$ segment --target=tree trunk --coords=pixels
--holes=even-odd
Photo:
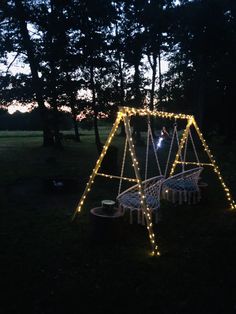
[[[136,62],[138,63],[135,63],[134,83],[135,101],[135,107],[141,107],[142,103],[142,96],[140,90],[140,73],[139,66],[140,62]],[[133,134],[136,141],[136,144],[141,144],[142,142],[141,138],[140,123],[138,117],[134,117],[133,122]]]
[[[161,52],[159,48],[158,59],[158,63],[159,79],[159,104],[161,108],[162,106],[162,78],[161,63]]]
[[[53,118],[54,134],[54,146],[57,148],[61,149],[62,147],[62,139],[59,128],[59,121],[58,116],[59,114],[56,102],[56,99],[54,99],[53,110]]]
[[[55,144],[54,142],[55,147],[61,149],[62,147],[62,138],[60,133],[59,124],[59,118],[58,103],[57,105],[58,99],[58,94],[56,89],[55,86],[57,82],[57,77],[55,63],[53,54],[50,54],[49,61],[50,68],[51,72],[50,74],[51,84],[52,99],[53,115],[53,122],[54,136]],[[55,47],[54,46],[54,32],[56,25],[54,25],[54,21],[56,20],[55,13],[56,13],[56,9],[55,4],[53,0],[51,0],[51,8],[52,24],[48,31],[48,35],[50,40],[50,44],[51,51],[54,51]]]
[[[124,80],[123,71],[122,62],[121,53],[120,49],[117,49],[118,57],[118,68],[120,80],[120,105],[123,106],[124,106],[125,93],[124,88]],[[125,128],[123,123],[121,123],[120,131],[119,136],[124,137],[125,137]],[[116,34],[116,38],[118,38],[118,26],[116,22],[116,26],[115,30]],[[118,45],[119,47],[119,42]]]
[[[15,4],[16,8],[19,13],[19,18],[20,34],[22,38],[22,41],[24,48],[26,51],[30,67],[32,78],[32,83],[33,89],[35,93],[37,102],[39,107],[41,117],[43,126],[43,146],[52,146],[54,143],[48,120],[48,115],[47,110],[44,104],[44,101],[42,93],[41,81],[38,74],[38,65],[36,61],[35,56],[33,44],[30,38],[25,19],[25,13],[23,5],[21,0],[15,0]]]
[[[94,69],[92,64],[90,67],[90,79],[92,94],[92,104],[94,112],[94,127],[95,137],[95,141],[97,148],[98,152],[100,153],[102,149],[102,144],[100,138],[97,121],[98,119],[98,112],[96,102],[95,88],[94,79]]]
[[[199,127],[202,131],[206,131],[204,128],[203,117],[204,119],[204,110],[206,91],[206,68],[204,63],[203,56],[200,56],[199,58],[199,62],[197,68],[197,79],[196,86],[197,92],[196,103],[196,107],[195,114]]]
[[[125,96],[124,87],[124,82],[123,73],[122,62],[120,52],[118,52],[118,57],[119,67],[120,83],[120,100],[121,106],[124,106],[124,100]]]
[[[120,52],[118,52],[119,71],[120,79],[120,100],[121,106],[124,106],[124,100],[125,96],[124,87],[124,82],[122,66],[122,62]],[[119,136],[120,136],[124,137],[125,135],[125,128],[123,122],[121,125],[121,128]]]
[[[78,127],[76,116],[77,116],[76,105],[76,96],[71,89],[72,88],[69,88],[70,104],[72,117],[73,125],[75,136],[75,141],[77,142],[81,142],[81,140]],[[69,84],[69,86],[72,82],[71,78],[67,72],[66,77],[67,81]]]
[[[140,72],[139,68],[140,62],[136,62],[134,66],[135,68],[134,79],[134,83],[135,103],[135,107],[140,108],[142,104],[142,96],[140,90]]]
[[[52,105],[53,111],[52,109],[53,117],[53,121],[54,139],[54,146],[57,148],[62,148],[62,140],[59,127],[59,113],[57,103],[57,96],[56,91],[54,86],[52,85],[51,87],[53,96],[52,99]],[[53,61],[50,62],[51,76],[51,81],[55,83],[56,83],[56,79],[54,63]]]
[[[153,54],[153,63],[151,59],[151,55],[152,54],[148,55],[149,64],[150,64],[152,71],[152,81],[151,85],[150,102],[150,109],[153,110],[154,110],[154,104],[155,86],[156,81],[157,65],[157,54]],[[154,118],[152,115],[150,118],[150,124],[153,136],[156,137],[155,132],[154,122]]]
[[[150,102],[150,109],[153,110],[154,110],[154,102],[155,88],[157,67],[157,56],[155,55],[153,55],[153,63],[151,63],[151,61],[150,56],[149,59],[150,59],[149,62],[151,66],[152,70],[152,83],[151,87]]]
[[[124,83],[123,70],[122,61],[121,52],[119,47],[120,47],[119,37],[117,21],[115,27],[116,40],[117,40],[116,42],[118,46],[117,46],[118,64],[118,68],[120,80],[120,102],[121,106],[124,106],[124,100],[125,96],[124,87]]]
[[[77,116],[75,108],[73,104],[71,104],[72,115],[73,125],[75,136],[75,141],[77,142],[81,142],[81,140],[79,132],[77,120],[76,118]]]

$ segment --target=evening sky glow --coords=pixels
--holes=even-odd
[[[7,72],[13,75],[20,74],[29,74],[30,72],[30,68],[28,64],[22,62],[20,56],[16,57],[17,56],[13,53],[12,53],[8,55],[8,60],[7,65],[0,63],[0,71],[3,73],[7,73]],[[13,101],[11,105],[8,106],[8,110],[9,114],[12,114],[18,111],[22,113],[28,112],[37,107],[37,104],[32,104],[26,105],[28,104],[22,104],[17,101]],[[92,95],[90,90],[81,90],[77,92],[80,99],[87,99],[87,100],[91,99]],[[168,68],[168,62],[164,60],[161,61],[162,73],[163,73],[167,72]],[[151,78],[151,72],[152,71],[148,70],[145,75],[147,78]],[[64,106],[63,111],[71,112],[70,111],[70,109]],[[147,60],[143,60],[147,65],[148,67],[148,63]]]

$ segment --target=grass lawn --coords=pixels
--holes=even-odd
[[[221,188],[214,174],[206,173],[203,178],[209,185],[203,190],[202,202],[193,206],[174,206],[165,201],[161,205],[162,219],[155,227],[158,242],[162,255],[156,259],[149,256],[150,248],[147,233],[144,227],[136,224],[130,225],[128,215],[121,221],[114,241],[100,242],[95,239],[88,209],[100,204],[101,199],[114,199],[118,189],[118,183],[101,178],[97,179],[85,205],[84,210],[72,224],[71,217],[98,156],[95,149],[93,131],[82,131],[82,143],[76,143],[71,140],[64,140],[64,150],[60,151],[42,147],[41,132],[0,132],[0,272],[1,294],[0,313],[7,314],[105,313],[236,313],[236,213],[229,210]],[[236,148],[224,146],[218,140],[210,143],[226,182],[230,185],[232,193],[236,199]],[[50,191],[48,184],[54,178],[62,178],[74,181],[74,185],[70,191]],[[100,127],[103,142],[109,131],[108,127]],[[114,144],[120,148],[122,143],[119,137]],[[121,160],[122,152],[119,148],[119,158]]]

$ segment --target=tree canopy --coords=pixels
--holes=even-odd
[[[1,104],[6,106],[15,100],[25,103],[37,102],[41,117],[45,145],[51,145],[51,131],[55,134],[56,145],[60,146],[59,132],[61,127],[58,111],[61,106],[68,106],[71,110],[75,131],[79,140],[78,128],[76,132],[76,116],[86,105],[93,109],[96,140],[97,146],[101,144],[96,124],[99,111],[116,111],[118,106],[123,105],[140,107],[145,105],[163,110],[195,114],[197,120],[205,132],[217,132],[226,136],[230,140],[235,139],[234,93],[236,80],[235,76],[236,22],[236,2],[228,0],[178,0],[126,0],[69,0],[65,2],[60,0],[1,0],[0,5],[0,62],[4,70],[0,71],[0,94]],[[16,73],[11,70],[15,62],[29,65],[30,73]],[[79,98],[79,91],[83,89],[91,91],[92,98],[84,101]],[[168,71],[164,72],[162,68],[163,60],[168,61]],[[13,56],[9,63],[9,55]],[[45,105],[50,105],[50,111]]]

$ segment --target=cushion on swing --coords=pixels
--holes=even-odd
[[[200,190],[199,189],[198,184],[200,173],[201,173],[203,169],[202,167],[198,167],[190,170],[184,171],[168,178],[163,182],[162,189],[163,190],[169,189],[177,191],[187,191],[191,192]]]
[[[163,181],[163,176],[157,176],[148,179],[142,182],[143,187],[144,189],[144,193],[146,197],[146,201],[147,205],[150,209],[155,209],[159,207],[160,205],[160,193],[161,185]],[[141,209],[141,199],[140,197],[138,185],[137,184],[122,192],[117,198],[118,203],[124,208],[135,209]]]
[[[139,209],[141,208],[141,200],[140,196],[138,192],[134,192],[136,193],[127,193],[121,196],[119,200],[120,205],[122,205],[126,207],[126,208]],[[154,209],[154,208],[158,208],[160,205],[159,200],[155,197],[151,195],[146,195],[146,202],[148,207]]]
[[[193,191],[196,191],[194,190],[198,189],[196,183],[192,181],[177,180],[173,180],[173,181],[166,182],[165,187],[166,188],[173,190]]]

